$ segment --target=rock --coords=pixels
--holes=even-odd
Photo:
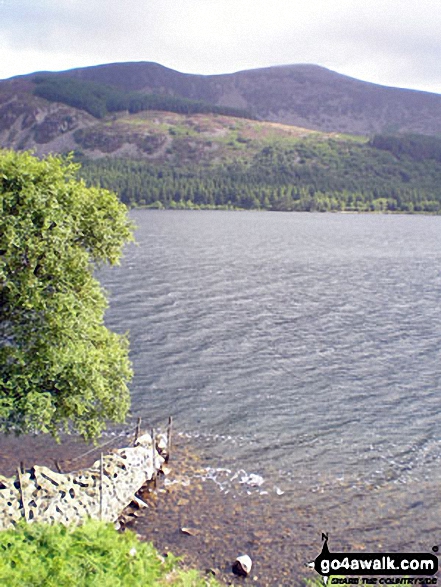
[[[252,562],[251,558],[247,555],[242,555],[237,557],[232,567],[233,573],[240,576],[246,576],[250,573],[252,566]]]
[[[181,531],[182,533],[190,536],[194,536],[197,534],[197,530],[195,528],[183,527],[182,526]]]
[[[135,443],[135,447],[138,446],[144,446],[149,447],[152,443],[152,438],[150,434],[146,433],[141,436],[139,436]]]
[[[157,434],[155,439],[156,443],[156,448],[159,454],[163,456],[167,454],[168,447],[167,436],[166,434],[162,433],[158,434]]]
[[[141,509],[145,508],[149,508],[149,506],[146,502],[135,495],[134,497],[133,495],[132,501],[137,504],[137,506]]]

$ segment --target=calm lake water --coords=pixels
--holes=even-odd
[[[252,491],[267,491],[277,513],[286,517],[298,506],[307,509],[318,530],[336,533],[350,544],[361,543],[385,550],[429,548],[441,542],[440,513],[441,483],[441,218],[420,216],[141,210],[131,213],[137,227],[137,244],[127,247],[121,267],[103,270],[98,275],[111,297],[106,324],[119,332],[129,331],[135,376],[132,384],[133,412],[154,424],[173,414],[176,429],[189,436],[214,467],[208,473],[224,491],[238,484]],[[258,488],[240,482],[247,475],[239,469],[262,476],[266,481]]]

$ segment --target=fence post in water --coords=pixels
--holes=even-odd
[[[56,459],[54,459],[54,463],[56,468],[58,472],[58,473],[62,474],[63,472],[62,468],[61,467],[60,462]]]
[[[172,438],[172,416],[169,416],[169,418],[167,430],[167,449],[166,462],[168,462],[170,458],[171,454]]]

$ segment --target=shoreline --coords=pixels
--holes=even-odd
[[[160,207],[149,205],[139,205],[135,206],[128,206],[129,211],[144,210],[150,210],[162,212],[175,211],[204,212],[204,211],[251,212],[262,213],[266,212],[273,213],[295,213],[320,214],[338,214],[392,216],[400,215],[409,216],[423,216],[434,217],[441,216],[441,212],[394,210],[302,210],[276,210],[265,208],[244,208],[224,206],[190,206]]]
[[[138,516],[126,524],[126,528],[135,532],[141,540],[153,543],[160,553],[165,555],[169,552],[181,558],[185,567],[198,569],[202,574],[213,575],[221,583],[231,585],[249,584],[258,587],[274,587],[278,585],[305,585],[304,579],[314,579],[316,574],[306,568],[301,552],[315,544],[316,533],[310,520],[301,515],[295,528],[285,523],[282,514],[274,517],[274,503],[258,494],[240,496],[222,493],[214,482],[197,477],[207,464],[195,452],[189,441],[177,436],[173,442],[173,450],[168,467],[172,470],[167,477],[161,476],[155,491],[147,496],[149,507],[138,511]],[[101,449],[71,437],[64,438],[60,444],[42,435],[33,437],[0,436],[0,475],[14,474],[21,463],[26,469],[36,464],[53,467],[56,462],[68,471],[68,463],[75,464],[75,469],[88,466],[95,461]],[[248,553],[253,562],[251,573],[247,578],[236,577],[232,572],[232,565],[237,556]],[[114,436],[109,450],[119,444],[127,444],[128,435]],[[299,554],[299,532],[302,537],[302,547]]]
[[[174,440],[174,451],[168,465],[172,472],[165,478],[160,478],[156,493],[151,496],[149,509],[142,512],[128,528],[133,530],[144,540],[152,540],[156,548],[163,554],[170,552],[181,558],[185,566],[198,569],[203,573],[214,576],[220,583],[228,585],[252,585],[257,587],[304,586],[308,580],[315,580],[319,576],[306,566],[305,552],[314,551],[318,531],[308,513],[298,510],[294,526],[283,517],[283,503],[275,496],[261,495],[257,492],[240,494],[221,492],[213,481],[199,477],[209,463],[195,453],[191,443],[181,438]],[[238,577],[232,573],[232,566],[237,556],[248,554],[253,563],[250,575],[245,578]]]
[[[440,542],[437,521],[430,516],[438,501],[432,490],[420,481],[407,485],[404,499],[399,486],[392,484],[381,488],[345,493],[345,487],[321,487],[316,500],[302,500],[309,488],[303,487],[303,493],[289,492],[280,497],[273,493],[261,495],[259,491],[248,491],[245,485],[242,492],[224,491],[206,474],[214,463],[197,448],[193,441],[180,434],[174,434],[172,455],[166,467],[171,471],[165,476],[159,476],[156,489],[141,496],[150,506],[137,511],[134,517],[129,516],[123,526],[137,534],[142,541],[152,542],[160,554],[172,553],[181,558],[184,567],[199,570],[202,574],[213,575],[221,584],[263,587],[303,587],[319,578],[317,573],[305,565],[320,552],[322,532],[330,533],[334,552],[423,552]],[[74,462],[76,469],[94,463],[100,444],[84,457],[76,458],[92,447],[69,436],[61,445],[42,437],[0,437],[0,475],[16,471],[21,458],[27,468],[41,463],[52,467],[56,458],[61,463]],[[250,574],[247,578],[236,577],[232,572],[232,565],[237,557],[244,554],[249,555],[254,563]],[[104,436],[103,441],[112,440],[110,449],[118,444],[126,445],[133,435]],[[423,521],[426,532],[422,534],[415,520]],[[417,509],[424,504],[425,515]]]

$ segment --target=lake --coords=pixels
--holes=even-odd
[[[175,429],[190,438],[211,464],[207,474],[224,491],[267,492],[278,514],[289,518],[292,509],[301,507],[310,512],[318,531],[338,532],[350,546],[360,541],[372,550],[427,549],[441,542],[441,532],[438,528],[441,472],[441,218],[428,216],[207,211],[168,211],[138,210],[130,213],[137,226],[136,244],[127,247],[120,267],[102,270],[98,276],[111,297],[106,324],[117,332],[129,332],[134,371],[132,413],[155,425],[173,415]]]

